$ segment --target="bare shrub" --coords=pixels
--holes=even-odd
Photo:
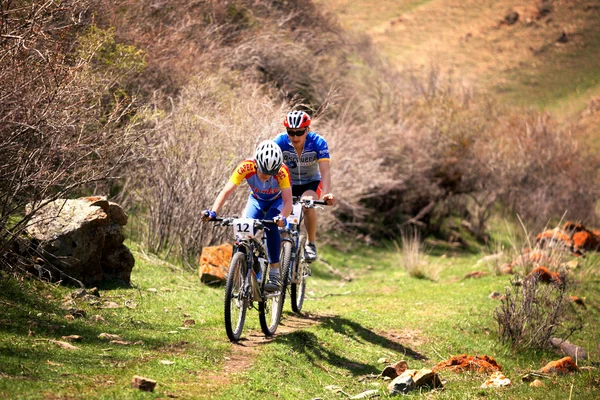
[[[38,209],[56,198],[69,196],[83,189],[92,190],[115,177],[115,170],[131,155],[129,151],[135,140],[135,125],[126,125],[124,117],[133,103],[132,97],[110,95],[110,100],[101,105],[98,99],[106,94],[109,87],[116,87],[115,80],[127,74],[130,68],[121,71],[102,69],[106,74],[102,76],[97,75],[93,65],[105,39],[96,42],[94,49],[83,57],[75,44],[90,16],[89,9],[92,2],[81,0],[59,2],[0,2],[0,152],[2,156],[0,163],[0,257],[4,255]],[[111,66],[121,66],[119,55],[112,52]],[[31,213],[25,214],[26,203],[32,203]]]
[[[566,273],[560,273],[561,284],[549,284],[541,282],[538,276],[534,275],[521,279],[518,275],[510,281],[511,286],[506,288],[505,296],[501,304],[495,311],[494,317],[498,324],[500,340],[517,348],[539,348],[550,347],[550,339],[557,335],[565,340],[582,327],[581,322],[572,317],[575,312],[571,306],[568,294],[569,278]]]
[[[478,146],[481,164],[490,172],[488,186],[496,187],[497,196],[500,201],[522,217],[524,221],[536,231],[541,229],[549,220],[563,215],[568,219],[588,221],[594,218],[595,201],[600,194],[595,183],[598,177],[596,172],[600,161],[597,155],[589,155],[584,152],[570,132],[559,129],[549,115],[531,112],[516,114],[512,113],[501,117],[491,130],[487,131]]]
[[[252,156],[256,145],[262,140],[273,137],[281,130],[280,126],[287,108],[275,105],[259,91],[259,87],[251,85],[230,86],[223,75],[202,74],[184,88],[170,115],[161,117],[152,112],[145,117],[150,121],[153,117],[159,120],[156,130],[147,136],[146,159],[131,170],[128,185],[130,194],[129,203],[137,205],[146,223],[144,230],[144,242],[152,252],[178,256],[190,266],[195,267],[196,257],[204,246],[224,241],[227,233],[222,230],[212,231],[210,224],[202,224],[199,217],[202,210],[211,207],[215,198],[227,181],[237,163]],[[244,183],[224,205],[221,215],[240,215],[249,193]]]

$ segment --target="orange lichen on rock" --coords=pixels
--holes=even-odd
[[[536,237],[536,241],[540,242],[541,241],[546,240],[561,241],[568,245],[572,244],[569,235],[562,231],[557,229],[547,230],[541,233]]]
[[[598,243],[596,238],[591,232],[587,231],[581,231],[574,233],[572,238],[574,245],[581,249],[590,250],[594,250],[598,247]]]
[[[537,277],[540,282],[549,283],[553,282],[556,283],[561,283],[561,280],[557,272],[551,272],[546,266],[540,266],[533,269],[528,275],[528,277]]]
[[[563,230],[567,232],[578,232],[586,229],[584,225],[580,223],[570,222],[572,221],[567,221],[563,226]]]
[[[458,355],[439,363],[433,367],[432,371],[445,370],[450,370],[456,372],[472,371],[482,373],[491,373],[497,371],[501,371],[502,367],[492,358],[486,355],[480,356],[469,356],[465,354],[461,355]]]
[[[596,230],[589,231],[584,225],[580,223],[566,222],[563,227],[563,230],[570,235],[573,243],[577,248],[592,251],[598,250],[600,246],[600,231]]]
[[[540,370],[541,373],[556,374],[560,375],[578,371],[579,369],[578,367],[571,357],[567,356],[559,360],[550,362]]]
[[[216,246],[204,247],[199,261],[199,274],[202,282],[208,283],[221,281],[225,280],[228,270],[230,261],[232,256],[233,248],[232,244],[222,244],[224,245]]]

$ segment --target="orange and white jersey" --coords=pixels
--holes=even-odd
[[[240,185],[244,179],[246,180],[254,197],[260,200],[267,201],[274,200],[281,196],[281,189],[291,188],[291,183],[289,171],[287,166],[283,164],[277,175],[269,177],[268,181],[263,181],[258,177],[256,161],[253,159],[247,159],[238,164],[229,180],[236,185]]]

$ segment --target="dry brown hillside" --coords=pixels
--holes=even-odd
[[[376,45],[399,67],[409,66],[424,70],[433,63],[465,80],[471,81],[500,95],[507,101],[525,105],[535,105],[562,113],[576,113],[584,109],[593,96],[600,96],[600,69],[597,64],[600,57],[600,3],[596,0],[528,0],[524,1],[506,0],[383,0],[375,2],[368,0],[318,0],[322,5],[334,11],[346,28],[368,34]]]

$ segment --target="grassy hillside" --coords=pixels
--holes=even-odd
[[[600,6],[596,0],[573,1],[567,0],[544,1],[480,0],[406,0],[400,1],[384,0],[375,2],[368,0],[329,0],[318,2],[334,12],[347,29],[368,34],[376,45],[399,67],[412,66],[424,70],[432,63],[453,74],[457,79],[469,81],[494,93],[509,103],[537,107],[570,116],[584,109],[592,97],[600,95],[600,70],[597,63],[600,58]],[[510,26],[502,21],[511,10],[517,12],[520,18]],[[563,31],[566,35],[566,43],[557,42]]]

